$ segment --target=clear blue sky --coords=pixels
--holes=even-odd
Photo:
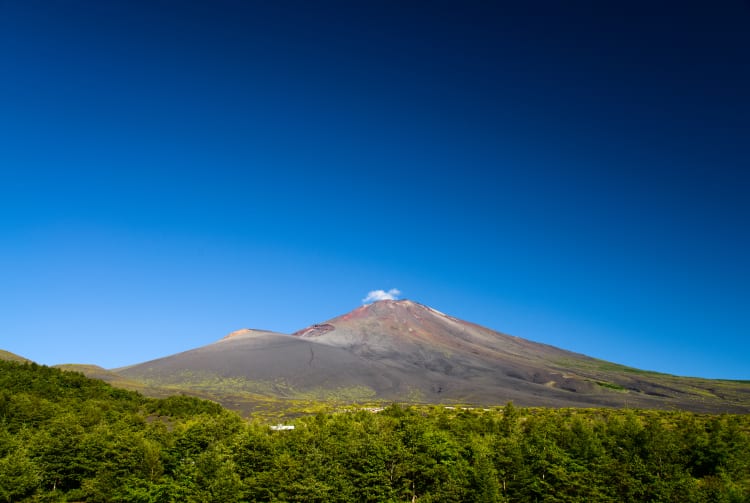
[[[636,367],[684,375],[750,379],[750,4],[741,1],[679,2],[293,1],[81,1],[1,0],[0,17],[0,347],[46,364],[75,362],[117,367],[205,345],[242,326],[289,332],[355,309],[370,290],[397,288],[408,298],[497,330]]]

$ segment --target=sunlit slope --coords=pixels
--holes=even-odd
[[[0,360],[12,361],[24,363],[22,362],[32,362],[26,358],[8,351],[4,350],[0,350]]]

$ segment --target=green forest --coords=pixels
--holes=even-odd
[[[746,415],[707,415],[676,411],[519,408],[511,404],[491,409],[455,409],[443,407],[390,405],[377,413],[365,410],[307,415],[292,420],[293,430],[276,432],[260,420],[248,420],[212,402],[183,396],[155,400],[77,374],[34,364],[0,361],[0,502],[233,502],[237,501],[510,502],[750,502],[750,418]]]

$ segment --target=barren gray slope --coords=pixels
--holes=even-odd
[[[241,330],[207,346],[118,370],[119,374],[153,385],[212,393],[219,402],[226,394],[247,392],[272,397],[374,399],[439,403],[459,402],[480,405],[502,404],[512,400],[519,405],[677,408],[699,411],[750,412],[750,383],[685,378],[637,370],[504,334],[449,316],[417,303],[408,301],[381,301],[300,331],[293,336],[254,330]]]
[[[401,376],[396,372],[390,372],[377,362],[369,361],[343,349],[329,346],[279,333],[245,330],[203,347],[118,370],[119,374],[147,382],[165,385],[193,385],[201,387],[221,386],[228,387],[233,391],[245,391],[283,396],[296,396],[301,393],[358,388],[363,396],[390,395],[389,390],[397,389],[407,376]]]

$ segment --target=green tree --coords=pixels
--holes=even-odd
[[[471,489],[474,501],[478,503],[492,503],[504,501],[498,480],[498,475],[492,459],[492,452],[489,446],[494,444],[492,437],[485,437],[475,436],[472,442],[473,474],[473,481]]]
[[[23,498],[32,494],[40,486],[41,480],[38,467],[29,457],[25,449],[19,447],[11,451],[4,457],[0,458],[0,499],[9,503]]]

